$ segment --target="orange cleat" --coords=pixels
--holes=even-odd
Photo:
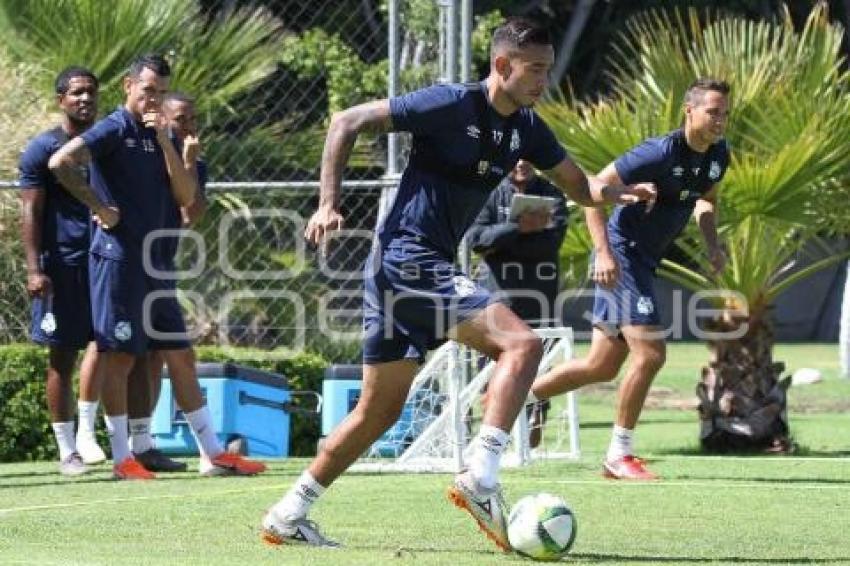
[[[113,466],[113,478],[120,480],[151,480],[156,478],[156,475],[146,469],[136,460],[131,456],[118,463]]]
[[[632,455],[628,455],[613,461],[605,461],[603,474],[605,478],[622,480],[645,481],[657,480],[660,477],[646,469],[644,461],[639,458]]]
[[[227,470],[229,473],[237,475],[255,475],[266,471],[266,465],[260,462],[247,459],[238,454],[224,452],[211,459],[211,465]]]

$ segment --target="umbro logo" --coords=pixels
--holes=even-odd
[[[466,130],[467,130],[467,135],[477,140],[480,136],[480,129],[477,127],[473,125],[469,125]]]
[[[684,173],[684,168],[680,166],[676,166],[672,168],[672,173],[674,177],[682,177]]]

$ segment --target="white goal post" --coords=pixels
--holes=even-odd
[[[456,472],[464,468],[469,440],[475,435],[481,412],[479,400],[495,368],[495,362],[466,347],[453,342],[448,342],[433,353],[414,379],[401,418],[353,467],[353,471]],[[502,460],[504,466],[522,466],[542,458],[580,458],[578,411],[575,392],[566,394],[565,407],[556,414],[552,410],[547,425],[548,432],[539,448],[532,450],[529,444],[529,424],[524,410],[513,427],[511,445]],[[538,374],[573,357],[573,334],[571,328],[557,327],[534,330],[543,339],[544,351]]]

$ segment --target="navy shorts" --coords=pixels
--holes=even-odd
[[[83,349],[93,338],[91,304],[89,298],[89,278],[87,261],[77,265],[66,265],[53,260],[43,260],[42,265],[43,272],[50,278],[52,285],[51,294],[45,297],[35,297],[32,302],[31,339],[38,344],[65,349]]]
[[[93,253],[90,257],[90,275],[94,334],[99,351],[119,351],[138,355],[151,349],[181,349],[190,347],[182,312],[176,298],[174,285],[153,279],[145,273],[141,262],[109,259]]]
[[[446,342],[448,330],[473,316],[495,300],[490,293],[456,268],[451,262],[440,254],[422,247],[391,249],[384,251],[381,262],[375,256],[381,253],[375,251],[367,262],[364,307],[364,363],[374,364],[413,358],[422,364],[428,351]]]
[[[654,288],[655,270],[651,261],[633,247],[621,246],[612,246],[612,250],[620,268],[620,276],[613,290],[596,285],[593,310],[593,325],[614,334],[623,326],[638,325],[660,326],[660,320]]]

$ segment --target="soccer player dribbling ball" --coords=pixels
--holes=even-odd
[[[503,550],[509,549],[505,520],[505,506],[498,481],[499,460],[509,440],[509,429],[522,408],[542,354],[541,341],[521,319],[453,266],[457,246],[492,190],[521,158],[531,162],[573,199],[588,206],[653,199],[655,190],[649,186],[606,185],[588,177],[569,159],[546,124],[530,109],[543,93],[555,54],[546,30],[525,19],[511,19],[502,24],[494,33],[491,49],[491,72],[484,82],[465,85],[437,85],[388,100],[376,100],[333,115],[322,158],[319,208],[308,222],[305,235],[310,242],[323,246],[330,234],[344,225],[338,202],[343,170],[359,132],[407,131],[413,133],[413,148],[393,205],[376,230],[377,241],[367,262],[364,307],[364,357],[362,395],[353,411],[328,438],[317,457],[261,522],[266,543],[335,546],[306,515],[317,499],[398,418],[413,379],[428,350],[451,338],[498,360],[490,387],[490,398],[479,433],[473,441],[469,468],[458,475],[449,489],[450,501],[469,512],[490,539]]]

